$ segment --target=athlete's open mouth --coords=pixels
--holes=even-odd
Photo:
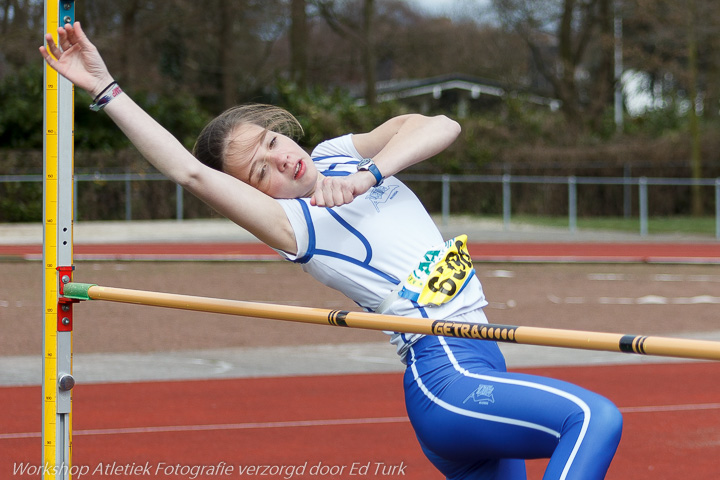
[[[301,160],[300,159],[296,165],[294,173],[294,179],[298,179],[301,175],[303,173],[300,173],[304,170],[303,165],[303,161]]]

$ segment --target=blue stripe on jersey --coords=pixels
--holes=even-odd
[[[423,318],[429,318],[429,316],[426,311],[425,307],[419,304],[416,301],[412,300],[410,301],[413,305],[420,313]]]
[[[465,281],[461,288],[455,295],[457,295],[464,290],[465,287],[470,283],[469,281],[476,273],[474,268],[473,267],[469,273],[469,277],[468,280]]]
[[[340,253],[332,251],[320,249],[316,249],[314,253],[316,255],[323,255],[346,261],[347,262],[362,267],[388,281],[396,285],[400,283],[398,279],[376,268],[371,266],[367,263]]]
[[[336,167],[343,165],[356,165],[360,162],[353,157],[345,155],[331,155],[327,156],[316,157],[312,159],[314,162],[324,160],[335,158],[350,159],[345,161],[340,161],[330,164],[325,170],[321,171],[321,174],[327,176],[348,176],[353,172],[335,171]]]
[[[301,258],[296,259],[292,262],[303,264],[301,263],[307,263],[312,257],[316,245],[316,241],[315,230],[313,225],[312,218],[310,214],[308,205],[303,201],[299,199],[296,199],[300,204],[305,218],[308,225],[308,248],[306,254]]]
[[[351,175],[351,172],[350,172],[326,170],[320,173],[325,176],[327,177],[334,176],[347,176]]]
[[[347,155],[329,155],[327,156],[322,156],[314,157],[311,159],[315,162],[329,159],[334,158],[346,158],[353,159],[353,161],[347,162],[344,163],[359,163],[359,161],[354,157]]]
[[[300,204],[306,221],[308,225],[308,234],[309,236],[307,252],[303,257],[293,260],[294,263],[307,263],[315,255],[323,255],[343,260],[362,267],[388,281],[395,285],[399,284],[400,280],[389,274],[369,265],[372,257],[372,250],[369,241],[358,231],[354,228],[336,212],[329,208],[326,209],[329,214],[344,227],[360,240],[365,247],[367,253],[366,257],[363,261],[333,251],[316,248],[316,237],[313,223],[307,203],[300,199],[296,199]]]
[[[359,239],[364,246],[366,251],[366,257],[363,263],[370,263],[372,256],[372,248],[368,240],[356,229],[352,226],[335,211],[331,208],[327,209],[329,214],[335,218],[338,222]]]

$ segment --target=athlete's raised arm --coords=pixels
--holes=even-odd
[[[430,117],[418,114],[409,114],[392,118],[370,132],[362,134],[357,134],[352,137],[355,147],[362,156],[372,158],[384,177],[394,175],[408,167],[425,160],[441,152],[453,143],[461,131],[460,125],[455,121],[443,115]]]
[[[165,175],[198,197],[221,214],[251,232],[268,245],[295,254],[296,244],[290,224],[281,206],[271,197],[227,174],[205,166],[188,152],[179,141],[145,112],[127,95],[118,88],[114,91],[112,100],[105,104],[105,111],[147,160]],[[97,49],[85,35],[79,22],[58,28],[59,40],[57,45],[50,34],[46,35],[47,47],[40,47],[40,52],[50,66],[95,98],[104,93],[113,83],[113,79]]]
[[[396,174],[408,167],[425,160],[441,152],[454,142],[461,130],[460,125],[452,119],[442,115],[431,117],[418,114],[409,114],[392,118],[369,132],[353,135],[352,140],[357,151],[364,157],[372,159],[377,169],[374,173],[370,171],[362,171],[346,177],[327,177],[318,184],[312,201],[319,205],[337,205],[345,203],[366,192],[378,182],[378,177],[388,177]]]

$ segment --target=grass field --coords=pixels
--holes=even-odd
[[[678,217],[648,217],[648,234],[679,234],[716,236],[717,222],[715,218],[710,216],[698,217],[676,216]],[[587,230],[603,230],[636,233],[640,232],[640,219],[635,217],[626,218],[620,217],[586,217],[577,219],[577,228]],[[570,227],[568,217],[546,217],[530,215],[516,215],[511,218],[511,224],[524,224],[549,227],[566,228]]]

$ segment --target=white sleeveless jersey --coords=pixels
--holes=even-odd
[[[418,265],[427,251],[444,243],[440,232],[415,194],[395,177],[388,177],[382,184],[357,197],[349,204],[332,208],[311,206],[308,198],[279,201],[288,216],[297,240],[297,256],[278,251],[286,259],[301,264],[303,269],[320,282],[343,293],[365,310],[373,312],[382,304],[385,314],[436,319],[446,319],[471,312],[487,305],[480,282],[474,274],[454,299],[440,306],[421,306],[412,300],[396,297],[395,290]],[[353,174],[362,157],[355,149],[350,134],[320,143],[311,155],[319,172],[326,176]],[[403,360],[407,349],[423,335],[388,333],[392,335],[391,342],[396,345]],[[395,300],[382,303],[391,295]]]

